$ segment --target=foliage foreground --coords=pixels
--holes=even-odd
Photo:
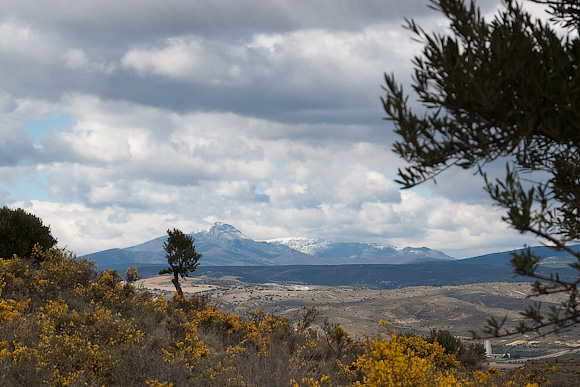
[[[557,332],[580,323],[580,254],[569,246],[580,241],[580,170],[580,3],[576,0],[531,0],[546,6],[551,18],[547,21],[537,20],[515,0],[505,0],[494,18],[488,22],[474,0],[431,0],[430,5],[447,19],[450,28],[444,33],[428,33],[411,19],[407,26],[424,46],[421,54],[414,58],[412,88],[422,108],[416,113],[401,85],[396,82],[393,75],[387,75],[383,103],[388,119],[394,123],[398,137],[393,150],[409,163],[399,171],[399,183],[407,189],[438,178],[440,174],[453,167],[469,170],[482,178],[482,186],[496,205],[504,211],[503,220],[515,230],[538,238],[542,243],[559,251],[565,251],[575,258],[570,265],[574,275],[545,274],[538,270],[542,256],[534,255],[529,248],[513,255],[512,263],[517,273],[536,280],[531,295],[560,294],[568,296],[557,308],[543,308],[539,302],[524,311],[525,319],[515,328],[504,328],[503,322],[491,319],[485,332],[498,336],[529,332]]]
[[[502,374],[493,369],[483,370],[480,364],[462,360],[463,347],[437,333],[432,338],[388,333],[359,340],[352,337],[338,325],[327,322],[318,325],[316,308],[305,310],[301,318],[296,322],[258,310],[246,318],[222,310],[199,297],[184,297],[176,294],[170,299],[135,287],[133,282],[138,276],[134,267],[127,270],[127,282],[115,271],[98,272],[93,262],[59,249],[35,251],[36,257],[0,259],[0,385],[9,386],[205,386],[521,386],[543,385],[543,380],[522,373]],[[40,265],[32,265],[36,258]]]

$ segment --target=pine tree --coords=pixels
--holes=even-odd
[[[174,285],[178,294],[182,296],[183,292],[179,282],[179,278],[189,277],[190,273],[195,271],[199,263],[198,262],[202,255],[196,251],[193,237],[192,237],[175,228],[172,230],[167,230],[168,235],[168,239],[164,244],[164,248],[167,260],[170,267],[162,270],[158,273],[161,275],[166,274],[173,274],[172,282]]]
[[[516,272],[536,279],[532,295],[563,293],[569,297],[559,307],[544,312],[539,304],[529,308],[523,313],[527,318],[516,331],[556,331],[580,322],[580,300],[578,289],[580,282],[580,255],[570,248],[570,243],[580,240],[580,71],[580,6],[576,0],[539,0],[535,2],[547,5],[552,18],[547,22],[537,21],[515,1],[505,0],[504,7],[491,22],[486,21],[474,1],[467,4],[462,0],[431,0],[431,6],[448,18],[450,31],[446,34],[429,34],[412,20],[408,20],[408,27],[424,44],[423,53],[415,58],[413,88],[425,109],[424,113],[416,114],[408,103],[408,97],[392,75],[386,75],[386,96],[382,99],[388,119],[394,122],[399,139],[393,149],[411,165],[399,171],[399,182],[406,189],[434,178],[453,166],[468,169],[482,177],[482,185],[496,204],[505,210],[504,220],[518,231],[535,235],[547,245],[569,252],[576,260],[569,266],[578,271],[571,280],[538,272],[540,258],[527,249],[521,254],[514,254],[512,261]],[[489,176],[491,162],[505,162],[505,176],[497,178]],[[513,333],[503,330],[501,322],[490,320],[486,331],[495,335]]]

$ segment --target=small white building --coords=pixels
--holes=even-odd
[[[492,351],[491,341],[489,340],[485,340],[484,345],[486,358],[499,359],[507,359],[511,358],[511,357],[510,353],[496,354],[495,355]]]

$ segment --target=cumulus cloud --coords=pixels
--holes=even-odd
[[[190,232],[213,221],[229,222],[254,239],[303,236],[438,248],[453,255],[501,249],[522,240],[506,230],[479,187],[480,182],[468,173],[448,174],[434,186],[429,184],[417,191],[400,191],[393,179],[403,162],[392,153],[392,123],[384,122],[380,99],[384,72],[394,72],[405,85],[409,84],[411,58],[421,48],[401,26],[405,17],[414,17],[428,30],[444,30],[445,21],[428,9],[426,0],[401,2],[372,0],[363,3],[339,0],[299,1],[228,0],[108,1],[72,4],[59,0],[6,1],[0,2],[0,51],[5,59],[0,66],[3,88],[0,100],[0,199],[5,203],[32,211],[49,223],[62,244],[82,253],[135,244],[163,235],[167,228],[178,227]],[[485,12],[492,10],[498,1],[485,1]],[[29,133],[31,122],[39,132]],[[65,123],[53,119],[63,115]]]
[[[0,22],[0,52],[9,59],[8,56],[15,57],[22,59],[37,61],[46,61],[50,60],[50,56],[52,49],[50,40],[47,39],[38,31],[29,26],[13,21]]]
[[[10,119],[4,119],[0,118],[0,166],[16,166],[25,163],[29,163],[31,157],[36,151],[33,140],[24,129],[22,124]]]
[[[135,218],[151,220],[132,231],[135,235],[159,236],[171,222],[187,226],[191,232],[209,220],[230,222],[255,238],[264,239],[285,236],[314,236],[337,240],[358,240],[396,245],[427,246],[458,254],[478,248],[483,251],[492,240],[495,246],[513,245],[498,214],[483,205],[437,197],[427,198],[412,192],[401,192],[384,170],[391,170],[396,160],[383,143],[333,141],[329,136],[324,143],[314,136],[296,135],[294,131],[302,132],[302,125],[283,124],[226,113],[197,113],[180,114],[134,104],[105,101],[87,95],[68,95],[63,100],[75,122],[70,132],[49,132],[39,143],[43,155],[37,169],[47,178],[53,194],[62,204],[36,201],[26,203],[32,211],[45,211],[47,222],[59,224],[54,229],[64,233],[69,246],[84,252],[92,251],[85,245],[78,245],[78,241],[92,239],[91,245],[110,237],[108,246],[128,239],[127,230]],[[57,211],[66,211],[69,215],[59,219]],[[165,221],[155,224],[155,217],[161,217]],[[275,134],[264,135],[269,129]],[[40,107],[29,111],[43,111]]]
[[[293,110],[322,110],[340,106],[347,110],[353,110],[378,104],[377,91],[384,68],[399,69],[409,64],[409,51],[414,44],[405,41],[403,32],[385,24],[377,24],[359,31],[337,33],[318,29],[292,32],[285,34],[258,34],[245,41],[227,42],[201,39],[197,36],[168,38],[160,47],[143,47],[132,49],[120,61],[125,68],[133,70],[141,77],[156,75],[178,81],[244,89],[257,89],[269,98],[284,98],[279,103],[288,102]],[[314,90],[312,84],[318,84]]]
[[[114,72],[117,66],[113,63],[106,63],[102,60],[91,60],[88,56],[83,50],[77,49],[70,49],[64,54],[65,67],[74,70],[80,70],[88,72],[101,72],[106,74],[110,74]]]
[[[239,82],[240,72],[238,61],[244,61],[244,52],[222,44],[210,44],[195,38],[170,38],[166,43],[164,47],[159,49],[142,48],[130,50],[122,59],[121,63],[126,67],[134,69],[141,76],[152,74],[166,76],[178,80],[215,84],[230,84]]]

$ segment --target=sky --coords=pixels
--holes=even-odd
[[[400,247],[429,247],[459,258],[513,249],[538,242],[507,228],[482,187],[481,179],[466,171],[451,170],[432,184],[402,191],[396,182],[397,170],[405,165],[391,150],[395,137],[392,123],[385,121],[381,101],[384,73],[392,73],[409,89],[413,58],[422,47],[403,26],[405,18],[412,18],[428,31],[444,31],[447,21],[429,7],[426,0],[134,0],[67,1],[61,0],[2,0],[0,6],[0,204],[23,209],[40,217],[62,246],[80,255],[112,248],[129,247],[163,235],[170,227],[192,232],[218,221],[228,223],[255,240],[294,237],[379,243]],[[486,14],[493,15],[500,1],[478,2]]]

